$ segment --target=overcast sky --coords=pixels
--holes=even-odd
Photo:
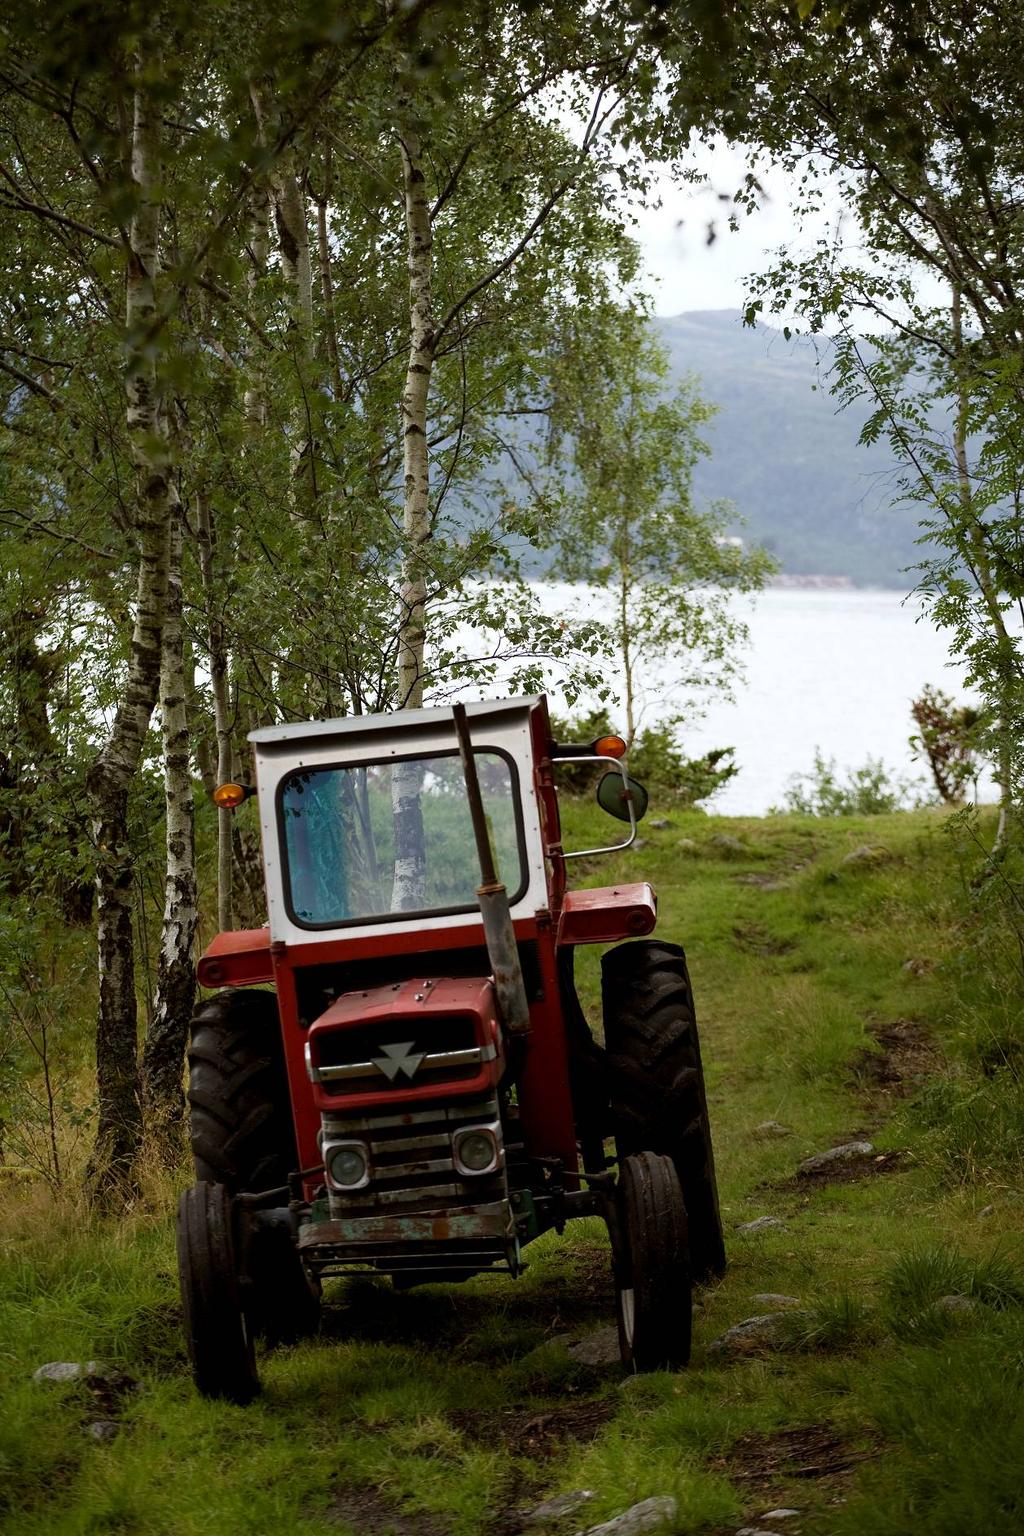
[[[770,255],[781,246],[810,247],[817,235],[833,228],[843,212],[838,197],[833,198],[824,215],[797,236],[791,211],[792,182],[779,170],[768,170],[760,176],[768,198],[754,215],[742,215],[738,232],[727,228],[732,203],[720,201],[718,193],[732,195],[742,179],[746,163],[741,152],[724,145],[698,151],[697,163],[709,178],[709,186],[675,185],[667,175],[657,179],[663,207],[640,210],[634,235],[639,239],[650,276],[656,314],[673,315],[686,311],[743,307],[746,277],[770,264]],[[708,224],[714,220],[717,238],[707,244]]]

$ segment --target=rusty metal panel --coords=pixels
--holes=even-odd
[[[299,1250],[315,1249],[319,1245],[405,1244],[490,1239],[503,1243],[514,1236],[514,1219],[509,1204],[502,1202],[489,1205],[404,1215],[345,1218],[309,1223],[301,1229],[298,1241]]]

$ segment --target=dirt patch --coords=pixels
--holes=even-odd
[[[407,1511],[374,1488],[358,1487],[343,1490],[336,1495],[327,1512],[326,1518],[333,1523],[346,1524],[360,1536],[445,1536],[447,1528],[440,1525],[432,1516],[417,1511]]]
[[[927,1030],[917,1021],[910,1019],[899,1019],[892,1021],[872,1023],[870,1032],[878,1047],[877,1051],[868,1047],[859,1052],[852,1065],[852,1075],[856,1084],[871,1093],[891,1099],[905,1097],[914,1092],[926,1077],[936,1069],[937,1053]]]
[[[614,1414],[614,1405],[604,1400],[589,1400],[538,1410],[509,1409],[483,1414],[467,1411],[454,1414],[450,1418],[454,1426],[471,1439],[492,1444],[497,1439],[510,1455],[532,1460],[553,1457],[566,1441],[586,1442],[593,1440]]]
[[[709,1463],[710,1468],[753,1491],[763,1491],[774,1485],[801,1480],[835,1479],[849,1473],[855,1466],[877,1454],[875,1449],[853,1446],[839,1434],[835,1426],[827,1421],[819,1424],[768,1433],[748,1433],[736,1440],[724,1454]]]
[[[746,952],[760,956],[779,956],[792,952],[796,947],[793,941],[773,936],[755,922],[739,926],[734,926],[732,931],[734,941],[738,947]]]
[[[787,1187],[805,1189],[810,1186],[854,1182],[877,1175],[899,1171],[906,1161],[907,1154],[899,1149],[883,1153],[872,1153],[842,1161],[831,1163],[820,1169],[797,1172],[789,1182]]]

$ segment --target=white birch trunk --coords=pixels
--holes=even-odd
[[[207,636],[216,744],[216,784],[223,784],[232,778],[232,737],[228,674],[229,661],[225,628],[215,575],[214,555],[216,538],[208,494],[202,492],[196,497],[199,563],[207,616]],[[229,931],[233,925],[232,896],[232,812],[228,809],[218,808],[218,860],[217,865],[218,925],[219,931]]]
[[[173,496],[167,601],[163,634],[160,701],[165,780],[166,847],[165,901],[155,998],[143,1053],[142,1082],[149,1131],[161,1146],[173,1148],[184,1105],[182,1086],[184,1057],[195,996],[195,940],[198,923],[198,891],[195,858],[194,803],[190,765],[182,618],[182,514]]]
[[[432,228],[423,163],[423,148],[409,95],[403,90],[399,100],[399,132],[405,211],[407,266],[409,283],[410,345],[401,404],[404,479],[402,564],[398,644],[397,708],[417,708],[422,705],[427,592],[426,547],[431,535],[430,483],[428,437],[428,405],[435,346],[432,274]],[[426,868],[420,792],[422,773],[417,764],[395,765],[392,793],[395,833],[395,868],[392,910],[416,910],[424,905]]]
[[[159,687],[173,489],[169,451],[161,415],[151,334],[156,318],[156,286],[159,258],[160,206],[155,189],[160,175],[161,119],[147,82],[158,73],[159,57],[151,53],[137,57],[131,163],[137,201],[130,227],[125,279],[127,429],[137,476],[136,531],[138,554],[137,591],[128,673],[109,738],[90,769],[88,781],[97,853],[97,941],[99,992],[96,1044],[99,1128],[89,1170],[90,1186],[99,1197],[130,1186],[143,1132],[137,1056],[137,1014],[132,927],[133,861],[128,839],[127,810],[128,790],[138,770]]]

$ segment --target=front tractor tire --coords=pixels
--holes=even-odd
[[[182,1193],[177,1216],[177,1256],[187,1345],[196,1387],[203,1396],[244,1404],[250,1402],[259,1391],[252,1330],[244,1305],[236,1257],[233,1200],[224,1185],[202,1182]]]
[[[611,1121],[620,1163],[634,1154],[652,1152],[670,1158],[680,1178],[688,1224],[690,1263],[694,1279],[703,1281],[724,1272],[726,1261],[699,1040],[684,950],[678,946],[658,940],[623,944],[605,953],[602,962],[603,1018],[611,1094]]]
[[[202,1005],[193,1021],[189,1061],[190,1130],[196,1178],[200,1185],[222,1186],[230,1195],[283,1189],[298,1164],[276,995],[255,989],[224,990]],[[246,1308],[250,1331],[274,1343],[289,1343],[318,1331],[320,1308],[319,1283],[307,1274],[287,1230],[257,1228],[247,1246]]]
[[[682,1368],[690,1360],[692,1330],[692,1291],[687,1236],[687,1217],[679,1178],[670,1158],[644,1151],[625,1158],[620,1166],[613,1233],[613,1262],[620,1353],[625,1369],[635,1372]]]

